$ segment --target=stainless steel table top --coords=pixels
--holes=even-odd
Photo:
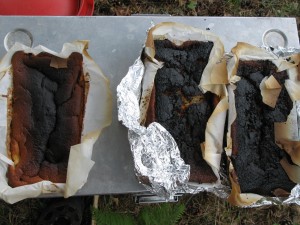
[[[171,21],[183,23],[203,29],[208,29],[219,36],[223,42],[227,53],[238,42],[247,42],[254,45],[262,46],[262,36],[265,31],[271,29],[278,29],[284,32],[287,37],[288,42],[288,46],[299,48],[299,42],[296,21],[294,18],[253,18],[215,17],[181,17],[147,16],[115,17],[12,17],[0,16],[0,40],[4,40],[6,34],[19,28],[27,30],[31,33],[33,40],[33,47],[40,44],[56,51],[60,51],[63,43],[81,39],[90,40],[89,49],[89,53],[102,69],[105,74],[111,81],[110,85],[113,93],[113,121],[111,126],[104,130],[103,134],[95,144],[93,155],[93,159],[96,163],[92,169],[89,176],[88,181],[77,194],[82,195],[145,192],[145,189],[137,181],[134,174],[133,162],[127,138],[127,130],[117,121],[116,87],[140,53],[146,37],[146,30],[154,23],[166,21]],[[4,55],[6,52],[4,45],[0,45],[0,55]]]

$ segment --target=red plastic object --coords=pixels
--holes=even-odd
[[[93,15],[94,7],[94,0],[0,0],[0,15],[22,15],[57,16],[89,16]]]

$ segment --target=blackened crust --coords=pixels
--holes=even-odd
[[[154,121],[158,122],[168,130],[175,140],[179,148],[182,157],[185,162],[191,166],[190,181],[200,183],[211,183],[216,182],[217,178],[210,167],[203,158],[201,151],[200,144],[205,141],[205,132],[206,124],[214,108],[218,101],[217,97],[211,93],[203,94],[198,87],[204,69],[208,62],[210,52],[213,46],[213,42],[203,42],[193,41],[185,42],[182,46],[177,46],[167,40],[155,41],[156,59],[164,62],[164,66],[157,71],[147,113],[147,117],[146,126]]]
[[[50,67],[50,63],[54,56],[47,53],[42,53],[36,56],[22,52],[16,52],[12,58],[13,78],[12,107],[12,119],[10,129],[10,150],[11,156],[16,165],[9,167],[7,174],[9,185],[13,187],[37,182],[43,180],[49,180],[56,183],[64,183],[66,179],[67,164],[69,155],[70,146],[80,143],[85,101],[85,83],[82,68],[82,55],[79,53],[72,53],[67,60],[67,68],[62,68],[58,69]]]
[[[237,115],[236,119],[232,126],[232,135],[233,147],[232,158],[242,192],[247,193],[254,193],[272,197],[274,192],[278,187],[289,192],[295,185],[288,177],[279,162],[283,157],[288,157],[287,154],[278,147],[275,142],[274,131],[274,122],[285,122],[293,106],[292,102],[284,85],[285,79],[288,78],[286,72],[276,72],[276,66],[269,61],[264,61],[240,61],[237,74],[242,79],[237,83],[237,87],[234,92],[235,96],[235,104]],[[272,74],[282,86],[282,89],[276,104],[275,109],[263,103],[261,93],[259,86],[263,78]]]

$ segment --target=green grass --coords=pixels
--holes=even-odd
[[[102,201],[104,198],[104,203],[100,204],[100,209],[93,209],[93,217],[97,223],[97,225],[161,225],[175,225],[181,218],[185,210],[185,207],[183,203],[172,204],[166,203],[156,204],[152,204],[141,206],[136,204],[133,199],[126,196],[114,197],[110,197],[106,202],[107,196],[102,197]],[[136,209],[132,211],[127,209]]]
[[[224,10],[224,14],[236,16],[268,16],[291,17],[300,17],[300,4],[298,0],[290,0],[292,1],[284,0],[251,0],[253,1],[247,0],[227,0],[225,6]]]
[[[146,225],[160,224],[169,225],[173,225],[177,224],[178,221],[180,221],[185,210],[185,208],[184,204],[180,203],[176,204],[164,203],[163,204],[159,204],[154,206],[148,206],[143,208],[138,215],[138,219],[139,223],[137,224]]]
[[[229,205],[227,202],[209,193],[200,193],[195,195],[185,195],[179,199],[179,203],[140,205],[136,204],[131,195],[100,196],[99,211],[105,213],[109,213],[108,217],[113,218],[117,220],[106,224],[108,225],[115,224],[119,221],[123,221],[119,224],[125,225],[126,220],[128,225],[135,224],[144,224],[139,218],[144,217],[141,215],[149,215],[153,218],[165,219],[170,220],[167,215],[173,215],[172,209],[181,211],[174,214],[181,215],[182,211],[181,205],[185,208],[184,213],[179,218],[178,222],[173,224],[185,225],[214,224],[220,225],[235,224],[255,225],[272,225],[276,224],[285,225],[300,225],[300,207],[295,205],[281,206],[266,206],[258,208],[240,208]],[[46,207],[48,201],[45,199],[28,199],[12,205],[0,201],[0,225],[27,225],[36,224],[38,218],[41,213]],[[166,216],[161,215],[162,211]],[[160,207],[166,207],[161,210]],[[162,224],[166,224],[164,221]]]
[[[197,6],[197,1],[195,0],[190,0],[187,5],[187,9],[188,8],[192,10],[195,10]]]
[[[287,224],[292,225],[300,224],[300,207],[295,205],[267,206],[256,208],[241,208],[232,206],[225,201],[209,193],[201,193],[194,195],[186,195],[180,198],[179,203],[169,203],[172,207],[182,205],[186,208],[180,220],[175,224],[184,225],[215,224],[218,225],[239,224],[252,225],[269,225],[278,224],[283,225]],[[145,210],[147,215],[154,214],[149,211],[149,207],[157,210],[157,204],[143,205],[136,205],[131,195],[120,195],[118,196],[101,196],[100,200],[99,209],[100,212],[112,212],[118,215],[129,215],[136,220],[134,224],[145,224],[141,222],[137,223],[139,217]],[[158,218],[159,217],[165,218],[166,217],[161,215],[151,216],[150,217]],[[153,224],[167,224],[165,223],[150,223]],[[164,209],[161,211],[165,212],[168,211]],[[106,224],[109,225],[115,225],[113,224]]]
[[[124,213],[112,212],[113,211],[98,210],[94,209],[93,212],[93,217],[95,220],[97,225],[135,225],[136,223],[134,218],[132,215]]]
[[[182,16],[182,15],[215,16],[222,16],[226,15],[237,16],[291,16],[295,17],[300,16],[300,5],[299,0],[225,0],[172,0],[174,1],[166,0],[154,0],[150,1],[146,0],[125,0],[121,1],[109,0],[95,0],[95,15],[120,15],[143,14],[168,14]]]
[[[300,3],[295,1],[296,2],[287,2],[284,4],[279,8],[274,10],[275,15],[278,16],[282,17],[282,16],[286,17],[291,16],[300,16]]]
[[[39,199],[29,199],[11,205],[6,203],[1,200],[0,203],[0,225],[29,225],[36,224],[38,218],[42,211],[46,206],[46,204],[47,200]]]

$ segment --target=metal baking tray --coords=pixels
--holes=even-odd
[[[104,130],[101,136],[95,145],[92,158],[96,162],[89,175],[88,181],[76,195],[108,194],[129,193],[137,193],[145,191],[144,187],[138,183],[134,173],[133,161],[127,137],[127,130],[118,120],[117,116],[116,87],[127,72],[130,67],[140,54],[146,37],[146,31],[153,24],[165,21],[171,21],[183,23],[200,28],[200,29],[209,30],[219,36],[223,43],[227,52],[238,42],[247,42],[253,45],[260,46],[264,45],[262,37],[265,32],[271,29],[276,29],[282,31],[286,38],[287,46],[299,48],[299,41],[296,21],[295,18],[278,18],[270,17],[266,18],[208,17],[174,17],[154,16],[149,15],[145,16],[113,17],[108,16],[104,17],[34,17],[0,16],[0,40],[3,40],[3,45],[0,44],[0,55],[3,56],[6,52],[4,45],[4,41],[7,34],[20,29],[28,33],[29,37],[24,38],[34,46],[41,44],[55,51],[60,51],[63,43],[78,40],[90,40],[88,52],[91,56],[101,68],[104,73],[110,80],[110,85],[113,95],[113,120],[112,125]]]

